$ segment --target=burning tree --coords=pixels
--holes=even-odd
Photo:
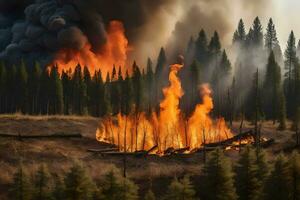
[[[204,84],[200,86],[200,93],[202,97],[202,103],[198,104],[190,117],[185,117],[179,106],[180,100],[184,93],[181,86],[181,82],[177,74],[183,68],[183,64],[175,64],[170,66],[169,81],[169,85],[163,89],[164,98],[161,102],[159,112],[154,112],[148,117],[145,112],[133,113],[129,113],[126,115],[118,114],[117,119],[112,119],[111,117],[107,117],[101,121],[99,129],[97,130],[96,137],[98,141],[110,143],[117,145],[121,151],[134,151],[149,150],[153,147],[157,147],[156,153],[162,154],[169,149],[180,149],[184,148],[188,151],[199,148],[205,143],[221,141],[233,136],[226,124],[223,118],[212,120],[209,115],[213,108],[213,101],[211,96],[212,92],[208,84]]]

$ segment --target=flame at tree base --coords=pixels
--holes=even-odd
[[[118,147],[120,151],[133,152],[135,151],[148,150],[154,146],[157,146],[156,154],[163,154],[166,150],[171,148],[176,149],[187,148],[189,152],[194,149],[201,148],[204,144],[221,141],[234,136],[230,130],[226,125],[224,118],[212,120],[209,115],[213,108],[213,101],[211,95],[211,91],[208,84],[204,84],[200,87],[202,99],[203,99],[202,103],[197,105],[191,117],[187,119],[184,119],[183,114],[179,108],[179,102],[184,93],[183,92],[180,81],[177,75],[178,71],[184,66],[179,64],[175,64],[170,67],[169,79],[170,85],[163,89],[164,97],[163,101],[160,104],[160,111],[157,115],[154,111],[151,116],[148,116],[144,113],[134,113],[127,116],[119,114],[116,118],[107,117],[101,121],[100,126],[97,130],[96,135],[96,139],[99,141],[114,144]]]

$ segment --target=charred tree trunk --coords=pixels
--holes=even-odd
[[[123,165],[123,177],[126,178],[126,163],[127,165],[126,161],[127,163],[126,158],[126,151],[127,151],[126,147],[127,149],[126,144],[126,136],[127,122],[127,116],[125,116],[125,123],[124,138],[124,150]]]

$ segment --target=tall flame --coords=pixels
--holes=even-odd
[[[157,145],[158,149],[156,153],[163,154],[166,150],[171,148],[175,149],[186,148],[190,150],[199,148],[204,144],[210,142],[217,142],[233,136],[230,130],[226,125],[225,120],[221,118],[215,121],[211,119],[209,115],[213,108],[213,101],[211,95],[211,91],[208,84],[203,84],[201,87],[202,103],[197,105],[191,117],[185,120],[179,107],[180,98],[184,95],[181,85],[181,83],[177,75],[178,71],[184,66],[179,64],[170,65],[169,81],[170,85],[163,89],[164,98],[160,104],[160,112],[158,116],[154,111],[151,117],[147,117],[144,113],[134,113],[128,116],[122,116],[120,113],[115,121],[109,117],[100,122],[100,126],[97,130],[96,135],[97,140],[114,144],[118,146],[122,150],[130,151],[147,150],[156,145]]]
[[[91,48],[91,44],[87,42],[85,46],[81,50],[67,49],[63,49],[58,52],[53,62],[55,64],[59,67],[59,71],[71,69],[73,71],[77,64],[80,64],[83,68],[83,66],[87,66],[92,73],[96,70],[101,69],[102,75],[104,75],[112,70],[113,65],[124,67],[126,63],[128,49],[129,51],[128,41],[125,35],[125,31],[122,23],[118,21],[111,21],[108,27],[107,32],[107,41],[98,53],[93,52]]]

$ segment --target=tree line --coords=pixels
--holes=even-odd
[[[232,47],[237,53],[237,57],[233,65],[227,55],[226,50],[222,48],[218,33],[214,32],[209,41],[205,30],[201,30],[196,39],[191,38],[184,53],[185,59],[185,66],[179,73],[185,93],[180,103],[181,108],[186,116],[191,115],[197,103],[201,101],[198,89],[199,84],[209,82],[213,88],[214,106],[213,116],[223,116],[229,121],[243,117],[251,120],[258,119],[266,119],[280,122],[280,128],[285,129],[285,118],[295,120],[300,106],[300,66],[298,58],[300,54],[300,42],[296,48],[296,41],[293,30],[289,37],[285,51],[283,55],[277,38],[276,29],[272,19],[270,19],[264,35],[258,16],[254,21],[252,26],[247,34],[243,20],[239,20],[238,29],[234,32]],[[40,114],[90,115],[98,117],[109,115],[137,113],[142,111],[149,113],[154,111],[159,112],[159,104],[163,97],[162,89],[168,85],[168,79],[169,63],[164,48],[161,48],[155,66],[150,58],[148,58],[146,67],[139,67],[135,61],[129,71],[121,67],[114,66],[112,71],[104,75],[98,70],[91,72],[87,66],[77,65],[73,71],[69,70],[58,72],[58,67],[54,66],[46,68],[42,67],[37,63],[33,66],[27,66],[23,61],[17,66],[6,66],[3,62],[0,66],[0,113],[11,113],[20,112],[33,115]]]
[[[65,174],[60,174],[50,173],[46,165],[42,164],[34,174],[29,174],[27,169],[21,163],[15,173],[11,186],[10,195],[10,199],[35,200],[35,199],[42,200],[103,200],[132,200],[139,199],[152,200],[159,199],[172,200],[176,199],[181,200],[194,200],[198,199],[215,200],[266,200],[299,199],[300,195],[300,157],[298,153],[294,152],[288,157],[281,154],[273,161],[268,160],[265,151],[246,146],[241,153],[239,158],[233,165],[226,156],[224,156],[223,150],[218,149],[210,153],[207,161],[202,168],[200,176],[194,177],[187,175],[175,177],[165,189],[167,191],[162,194],[158,195],[152,190],[151,185],[143,191],[139,191],[139,188],[131,179],[122,177],[116,169],[108,171],[103,177],[96,181],[92,179],[83,165],[76,162],[73,165]],[[195,179],[199,179],[199,183],[195,185]]]

